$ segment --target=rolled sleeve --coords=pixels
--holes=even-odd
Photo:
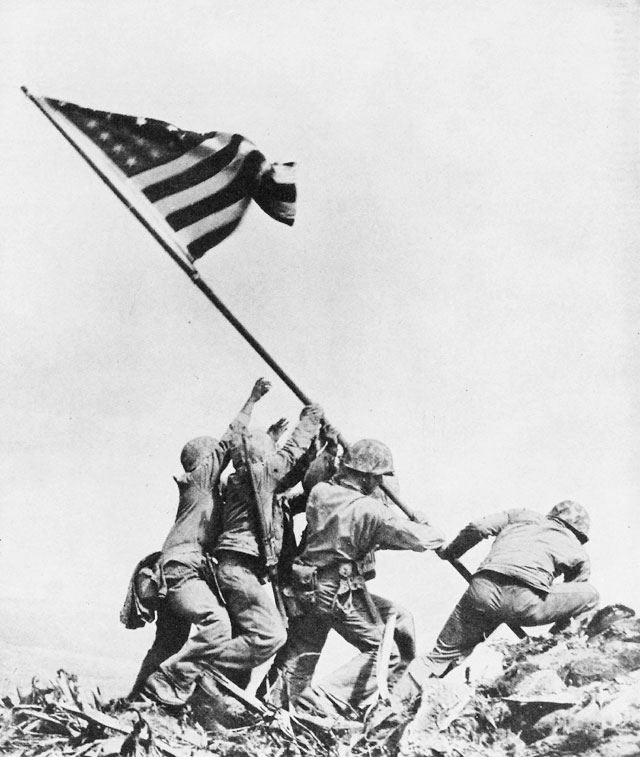
[[[379,549],[400,550],[409,550],[418,552],[437,549],[445,542],[443,534],[430,525],[415,523],[405,518],[395,517],[381,517],[376,530],[376,541]]]

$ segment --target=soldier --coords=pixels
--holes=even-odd
[[[286,708],[310,684],[329,632],[309,634],[305,630],[306,621],[303,614],[296,614],[300,609],[291,586],[292,558],[281,575],[285,588],[285,603],[290,605],[288,642],[277,654],[273,666],[258,693],[267,698],[270,703]],[[321,435],[326,444],[317,457],[311,461],[302,481],[303,492],[291,498],[288,505],[292,515],[304,513],[311,491],[316,484],[331,480],[339,471],[337,432],[330,427],[324,426]],[[372,602],[379,603],[385,619],[392,610],[396,614],[394,638],[400,657],[400,663],[395,671],[397,676],[416,655],[416,640],[413,616],[407,609],[395,603],[387,608],[385,599],[372,595]],[[375,550],[371,550],[358,563],[358,572],[367,582],[376,576]],[[383,475],[384,486],[397,493],[398,485],[394,472]],[[390,508],[392,504],[385,493],[379,486],[370,494]],[[297,554],[304,550],[307,533],[305,529]]]
[[[166,595],[158,613],[156,639],[143,664],[133,691],[140,690],[144,677],[150,674],[141,690],[144,694],[164,705],[183,705],[190,696],[206,662],[232,678],[238,669],[242,669],[244,661],[224,653],[223,643],[231,638],[231,624],[227,613],[207,582],[207,563],[203,549],[211,539],[211,530],[215,528],[215,515],[220,503],[219,485],[220,475],[228,462],[232,441],[249,422],[254,405],[269,391],[270,383],[262,378],[256,381],[248,399],[219,442],[211,437],[198,437],[187,443],[180,454],[185,473],[176,480],[179,490],[179,501],[176,519],[163,545],[158,565],[158,582]],[[151,672],[168,651],[174,650],[180,641],[182,647]],[[191,623],[197,625],[197,632],[187,640]]]
[[[333,714],[332,702],[346,709],[359,707],[375,689],[375,658],[382,636],[386,619],[395,608],[391,602],[368,592],[363,559],[377,549],[404,549],[418,551],[439,548],[444,540],[440,533],[425,522],[415,523],[397,515],[372,493],[380,486],[384,475],[393,473],[392,455],[387,446],[375,440],[364,439],[354,444],[341,462],[339,473],[328,482],[320,482],[312,489],[307,506],[307,535],[303,551],[292,567],[293,584],[289,592],[298,605],[298,617],[291,623],[289,641],[278,660],[293,704],[316,712]],[[308,685],[300,692],[301,680],[309,681],[319,654],[332,628],[361,652],[358,656],[334,672],[327,681],[317,686]],[[404,661],[395,646],[389,663],[391,674],[396,676]],[[311,669],[305,671],[300,659],[306,655]]]
[[[263,586],[266,577],[265,550],[267,545],[276,559],[279,546],[273,542],[274,495],[279,488],[293,485],[290,475],[296,468],[296,464],[308,451],[318,432],[323,410],[317,405],[310,405],[302,409],[299,422],[282,448],[278,449],[271,435],[261,431],[245,432],[245,445],[237,434],[231,451],[235,470],[228,478],[221,514],[220,530],[215,543],[214,553],[217,560],[216,576],[234,631],[234,636],[223,644],[223,653],[243,662],[238,668],[236,682],[246,686],[252,669],[265,662],[286,642],[286,627],[274,604],[267,596]],[[198,685],[205,697],[210,693],[211,680],[204,675]],[[262,508],[262,518],[258,517],[257,507]]]
[[[469,524],[445,547],[437,553],[444,559],[457,558],[489,535],[496,537],[489,554],[480,565],[470,584],[441,631],[431,652],[413,661],[392,693],[402,700],[410,700],[420,693],[422,682],[429,677],[442,676],[469,655],[476,645],[484,640],[502,623],[533,626],[555,623],[555,630],[560,630],[573,618],[594,609],[599,599],[597,590],[587,582],[590,574],[589,558],[583,546],[588,540],[590,521],[586,508],[576,502],[564,501],[552,507],[547,516],[525,509],[512,509],[488,516]],[[553,583],[554,578],[564,575],[564,583]]]

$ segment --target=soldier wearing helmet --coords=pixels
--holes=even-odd
[[[302,409],[299,421],[281,448],[275,442],[286,426],[284,418],[267,431],[245,429],[235,437],[231,450],[235,470],[228,478],[220,513],[219,528],[210,547],[218,562],[216,575],[234,630],[234,636],[223,644],[223,653],[238,660],[235,680],[240,686],[248,683],[252,669],[267,661],[286,642],[286,629],[282,619],[263,587],[267,574],[266,553],[264,539],[269,539],[269,552],[275,555],[281,546],[275,538],[278,505],[274,497],[277,491],[289,488],[304,471],[298,469],[297,464],[306,455],[317,435],[322,417],[322,409],[317,405],[309,405]],[[200,693],[206,697],[213,683],[206,674],[199,683]],[[266,533],[262,534],[257,507],[262,511]]]
[[[217,666],[219,670],[232,678],[239,662],[231,656],[223,654],[221,643],[231,638],[231,624],[227,613],[205,579],[206,565],[204,550],[211,539],[220,502],[219,482],[221,473],[228,463],[232,443],[239,430],[248,424],[255,403],[270,390],[270,382],[258,378],[243,407],[220,440],[205,435],[192,439],[183,447],[180,458],[185,473],[175,479],[179,490],[179,500],[176,518],[162,547],[156,570],[158,582],[161,586],[162,601],[157,606],[157,624],[155,641],[144,660],[130,696],[137,695],[140,691],[162,704],[177,705],[184,704],[191,694],[205,663]],[[189,638],[191,624],[196,624],[197,632]]]
[[[306,543],[292,569],[292,584],[286,591],[291,600],[292,610],[288,643],[278,656],[282,688],[293,705],[317,712],[334,711],[330,703],[343,702],[346,709],[359,706],[375,689],[375,657],[381,640],[386,618],[396,609],[390,601],[368,593],[362,560],[375,549],[402,549],[420,551],[439,548],[444,541],[442,535],[425,522],[415,523],[398,514],[373,494],[385,476],[394,473],[392,455],[387,445],[372,439],[363,439],[352,446],[343,456],[338,473],[329,481],[317,483],[311,491],[306,509],[307,523]],[[359,650],[360,654],[316,686],[309,685],[321,650],[331,628]],[[408,662],[394,646],[391,658],[391,675],[397,675]]]
[[[552,631],[564,629],[572,618],[590,612],[596,607],[599,597],[597,590],[587,582],[590,574],[590,562],[583,545],[588,539],[590,521],[586,509],[574,501],[563,501],[553,507],[546,516],[530,510],[513,509],[497,513],[469,523],[449,544],[437,553],[444,559],[456,559],[489,535],[495,537],[491,550],[474,575],[468,588],[449,617],[430,653],[413,661],[393,693],[402,699],[409,699],[420,691],[420,684],[425,678],[443,675],[469,655],[476,645],[484,640],[502,623],[530,626],[556,624]],[[564,582],[553,582],[559,576],[564,576]]]

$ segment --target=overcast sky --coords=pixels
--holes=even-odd
[[[634,2],[520,0],[383,2],[379,0],[328,2],[221,0],[95,2],[7,0],[0,7],[1,184],[0,277],[1,336],[0,595],[78,601],[118,638],[117,614],[130,572],[137,560],[160,546],[175,514],[180,446],[193,435],[222,433],[259,375],[273,379],[274,389],[255,412],[258,425],[298,414],[300,404],[182,274],[155,242],[20,92],[19,87],[97,109],[162,119],[196,131],[240,131],[273,160],[298,162],[299,212],[293,229],[277,224],[254,206],[239,231],[203,259],[199,271],[224,302],[350,439],[377,437],[394,451],[402,495],[451,537],[473,517],[519,505],[544,511],[565,498],[580,500],[591,512],[593,579],[607,601],[640,606],[638,541],[640,466],[639,341],[638,6]],[[422,649],[429,646],[464,586],[455,572],[432,555],[382,555],[374,589],[413,608]],[[484,551],[478,547],[465,561],[473,568]]]

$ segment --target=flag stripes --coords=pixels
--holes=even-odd
[[[234,177],[224,186],[217,191],[195,202],[189,203],[166,215],[167,220],[174,230],[178,230],[236,203],[251,193],[251,183],[257,174],[262,158],[255,150],[243,161]]]
[[[282,223],[292,226],[295,216],[296,190],[293,163],[271,164],[251,142],[240,135],[211,132],[204,134],[185,131],[162,121],[92,110],[50,98],[35,98],[63,129],[66,118],[98,147],[102,156],[123,175],[124,180],[165,219],[190,257],[195,260],[222,241],[237,228],[252,199],[268,214]]]

